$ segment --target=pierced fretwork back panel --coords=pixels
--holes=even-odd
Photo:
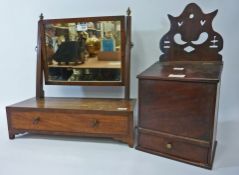
[[[222,61],[222,56],[218,53],[223,47],[223,40],[220,34],[214,31],[212,25],[212,19],[217,15],[217,10],[214,11],[208,14],[204,14],[198,5],[192,3],[187,6],[179,17],[175,17],[168,15],[171,25],[170,30],[164,35],[160,41],[160,48],[163,53],[160,57],[160,61]]]

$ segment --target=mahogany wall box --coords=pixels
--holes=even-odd
[[[135,100],[130,98],[130,75],[129,77],[130,69],[131,31],[131,22],[130,9],[127,16],[110,16],[81,18],[53,19],[44,20],[42,14],[38,24],[37,66],[36,97],[6,107],[8,123],[9,138],[14,139],[17,134],[26,132],[33,133],[49,134],[70,135],[105,137],[116,139],[126,143],[132,148],[134,143],[133,124],[133,115]],[[104,86],[122,86],[124,89],[124,97],[120,98],[75,98],[53,97],[45,97],[43,87],[44,81],[46,85],[59,85]]]
[[[222,57],[217,53],[222,49],[223,43],[222,37],[212,29],[211,23],[217,12],[217,11],[208,14],[204,14],[196,4],[192,3],[187,6],[181,15],[177,17],[169,16],[171,27],[168,33],[163,36],[160,42],[160,47],[163,53],[160,58],[160,60],[138,75],[139,81],[139,118],[137,144],[137,149],[154,154],[163,156],[180,161],[207,168],[212,168],[215,151],[217,143],[216,140],[217,116],[221,72],[223,66]]]

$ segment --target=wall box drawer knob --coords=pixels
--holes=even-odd
[[[32,124],[35,125],[39,123],[40,121],[40,117],[34,117],[32,121]]]
[[[170,150],[173,148],[171,143],[167,143],[166,146],[167,149]]]
[[[96,127],[99,125],[99,121],[96,119],[94,119],[93,121],[92,119],[91,126],[95,128]]]

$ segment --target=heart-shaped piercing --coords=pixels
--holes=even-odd
[[[182,20],[182,22],[178,22],[178,25],[179,27],[182,26],[183,22]]]
[[[202,27],[205,23],[207,21],[205,20],[201,20],[200,23]]]

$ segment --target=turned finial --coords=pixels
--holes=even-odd
[[[130,16],[131,15],[131,11],[129,7],[128,7],[127,11],[127,15]]]
[[[41,13],[39,17],[41,21],[42,20],[44,19],[43,13]]]

